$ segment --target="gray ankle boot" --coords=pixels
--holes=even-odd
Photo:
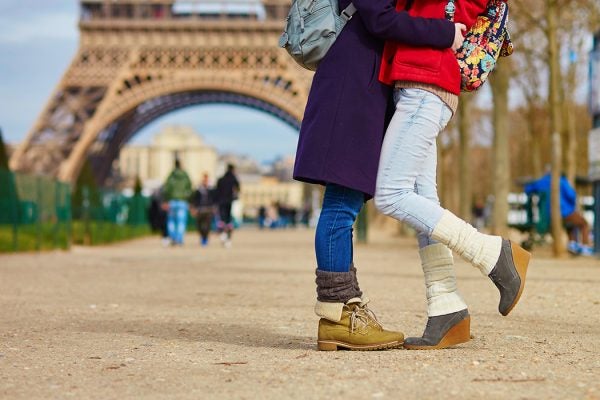
[[[470,340],[470,317],[467,309],[452,313],[438,316],[429,317],[423,336],[419,338],[415,337],[407,337],[404,342],[404,348],[411,350],[426,350],[443,349],[455,345],[466,342]]]
[[[531,256],[531,254],[516,244],[509,241],[503,238],[500,256],[495,266],[488,275],[500,292],[499,312],[504,316],[508,315],[518,302],[524,288],[528,264]]]

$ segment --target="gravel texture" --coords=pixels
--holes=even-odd
[[[312,313],[315,297],[314,278],[313,231],[300,229],[296,231],[268,231],[244,230],[236,232],[233,248],[224,249],[215,241],[203,249],[192,234],[184,248],[162,248],[157,238],[149,238],[108,247],[78,248],[65,252],[0,256],[0,399],[357,399],[600,399],[600,260],[590,258],[550,259],[543,251],[535,252],[523,298],[508,318],[497,313],[498,292],[490,281],[464,262],[457,260],[458,286],[470,307],[473,341],[455,348],[437,351],[316,352],[317,317]],[[419,336],[426,320],[423,281],[414,240],[381,236],[355,249],[355,261],[362,286],[372,299],[370,304],[384,326]]]

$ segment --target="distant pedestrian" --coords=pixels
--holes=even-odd
[[[259,229],[264,229],[266,220],[267,210],[265,206],[263,205],[259,207],[258,212],[258,221]]]
[[[152,232],[156,232],[157,231],[161,233],[162,241],[165,246],[170,243],[167,227],[167,211],[162,206],[163,202],[162,198],[161,189],[157,189],[151,196],[150,206],[148,212],[148,218]]]
[[[208,245],[209,234],[215,209],[214,193],[214,189],[209,186],[209,179],[207,174],[204,174],[201,182],[198,188],[194,192],[191,199],[191,203],[192,211],[195,216],[197,224],[197,228],[201,239],[201,245],[204,246]]]
[[[173,245],[182,245],[187,224],[188,207],[188,200],[192,193],[192,187],[190,179],[188,175],[181,167],[180,161],[176,158],[175,167],[165,182],[163,189],[163,200],[167,202],[168,210],[167,227],[169,236]]]
[[[485,226],[485,207],[486,205],[482,195],[478,195],[480,196],[476,196],[473,202],[472,209],[473,226],[478,230],[482,230]]]
[[[238,199],[240,189],[240,185],[235,173],[235,168],[233,164],[228,164],[226,172],[218,181],[216,187],[216,198],[218,206],[219,214],[218,230],[220,234],[220,239],[225,247],[230,247],[233,229],[233,225],[231,211],[233,201]]]

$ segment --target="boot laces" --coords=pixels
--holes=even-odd
[[[365,329],[371,324],[380,329],[383,329],[382,325],[379,322],[374,312],[368,308],[366,304],[356,304],[352,311],[350,315],[351,329],[351,334],[357,329]]]

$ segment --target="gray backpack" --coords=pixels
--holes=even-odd
[[[286,26],[278,44],[287,51],[300,66],[314,71],[336,39],[345,25],[352,17],[357,10],[352,3],[339,14],[338,5],[338,0],[293,0],[286,22]]]

